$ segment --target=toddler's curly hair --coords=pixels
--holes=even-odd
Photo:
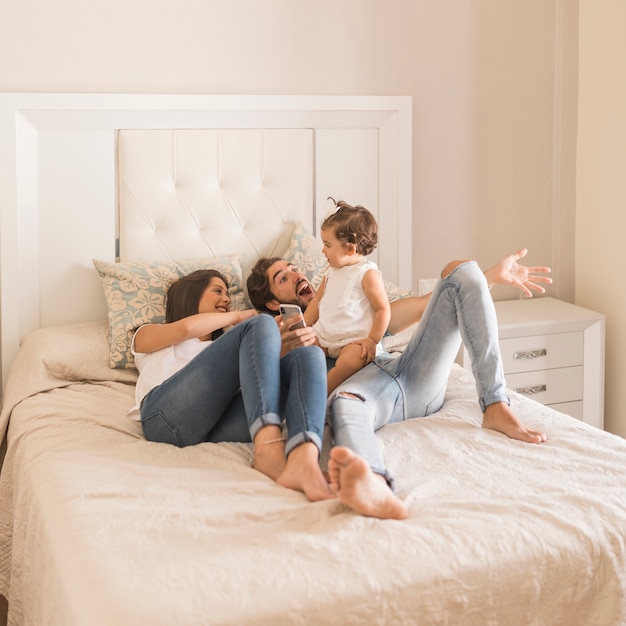
[[[354,244],[357,253],[366,256],[372,253],[377,246],[378,238],[378,224],[370,211],[361,205],[353,206],[342,200],[336,202],[333,197],[329,197],[335,204],[335,211],[326,217],[321,226],[322,230],[332,229],[337,239],[345,244]]]

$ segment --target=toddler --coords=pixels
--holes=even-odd
[[[343,201],[335,202],[335,211],[326,218],[320,227],[323,248],[329,267],[314,298],[305,310],[304,317],[308,325],[313,325],[321,346],[329,357],[337,359],[335,365],[328,373],[328,393],[357,371],[372,361],[376,355],[383,351],[381,341],[390,321],[390,308],[381,273],[376,264],[365,258],[377,247],[377,223],[371,212],[361,206],[352,206]]]

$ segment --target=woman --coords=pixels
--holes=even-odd
[[[129,416],[140,420],[146,439],[182,447],[208,441],[253,441],[255,450],[254,467],[285,487],[302,491],[311,501],[333,497],[318,464],[325,416],[326,379],[324,354],[317,346],[305,346],[280,359],[281,339],[276,322],[269,316],[257,314],[255,310],[229,311],[230,298],[226,279],[216,270],[198,270],[174,282],[168,291],[165,323],[144,325],[137,329],[133,338],[133,352],[139,373],[136,391],[136,403]],[[288,436],[286,441],[282,434],[283,414],[286,418]],[[246,417],[247,429],[242,428],[241,413]]]

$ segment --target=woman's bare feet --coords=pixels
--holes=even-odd
[[[533,430],[524,425],[514,414],[508,405],[504,402],[497,402],[487,406],[483,416],[482,427],[498,431],[506,435],[511,438],[526,442],[539,444],[547,440],[547,435],[542,432]]]
[[[286,464],[285,451],[285,444],[280,426],[269,425],[262,428],[257,434],[254,440],[254,458],[253,467],[276,481],[285,468]]]
[[[313,442],[305,442],[292,449],[287,459],[285,468],[275,481],[284,487],[304,492],[308,499],[312,501],[326,500],[336,497],[330,488],[319,465],[319,450]]]
[[[381,519],[404,519],[408,517],[408,512],[404,504],[392,491],[383,477],[373,472],[367,463],[348,448],[337,446],[331,450],[328,464],[331,487],[342,503],[360,514]]]

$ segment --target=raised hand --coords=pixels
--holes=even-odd
[[[552,284],[552,279],[544,274],[551,273],[551,268],[544,266],[537,266],[527,267],[517,262],[526,255],[528,251],[527,249],[522,249],[517,252],[505,257],[495,265],[484,272],[490,286],[494,284],[507,285],[513,286],[519,289],[528,297],[533,297],[533,292],[545,293],[545,289],[541,284]]]

